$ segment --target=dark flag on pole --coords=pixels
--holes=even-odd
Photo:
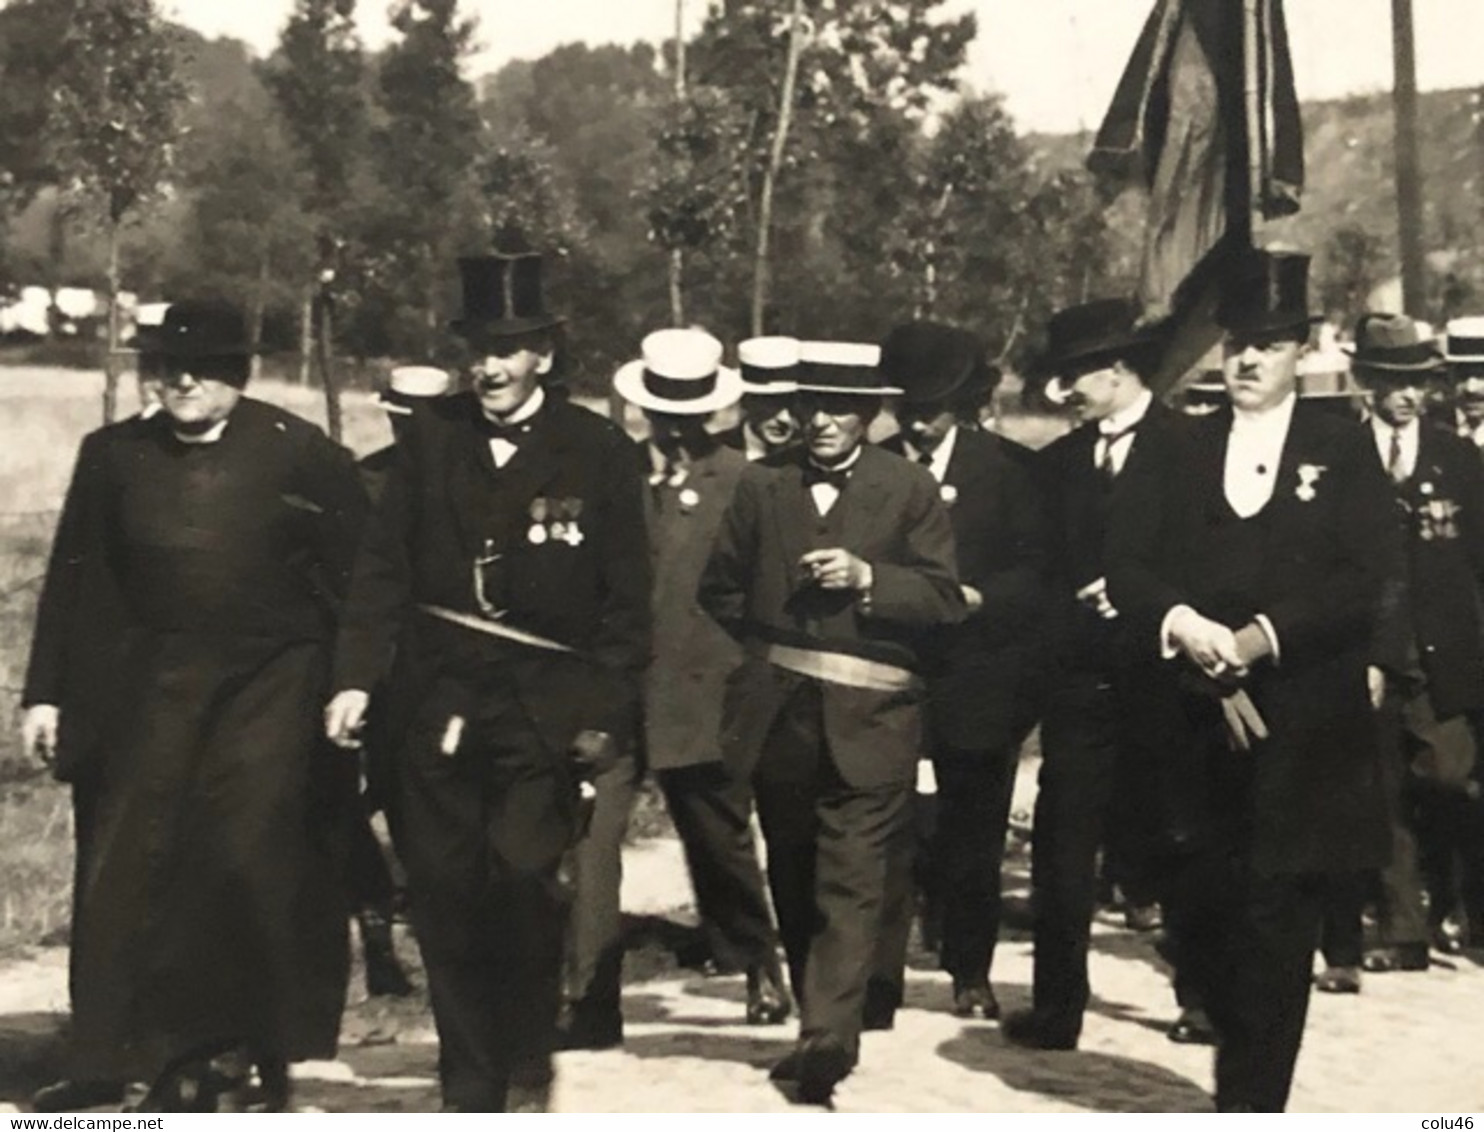
[[[1139,184],[1147,194],[1146,229],[1138,295],[1146,322],[1167,322],[1169,347],[1158,385],[1167,387],[1191,367],[1220,337],[1213,320],[1216,278],[1228,257],[1252,247],[1255,222],[1297,212],[1304,176],[1303,137],[1281,0],[1158,0],[1134,50],[1088,160],[1089,170],[1120,188]]]

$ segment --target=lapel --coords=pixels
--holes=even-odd
[[[1427,495],[1447,496],[1451,486],[1440,448],[1439,437],[1435,429],[1429,427],[1424,419],[1419,428],[1419,441],[1417,461],[1408,485],[1412,492],[1422,494],[1422,485],[1430,484],[1432,489]]]
[[[1224,406],[1217,411],[1203,418],[1196,425],[1194,435],[1195,467],[1183,470],[1191,477],[1190,484],[1202,502],[1209,519],[1232,513],[1225,494],[1225,468],[1234,416],[1230,406]]]
[[[773,512],[778,543],[783,550],[787,569],[792,571],[800,558],[809,550],[814,549],[815,531],[820,521],[810,493],[803,483],[804,452],[797,449],[790,453],[786,461],[778,466],[776,474],[769,479],[769,489],[774,499]]]
[[[842,545],[847,548],[863,548],[869,541],[867,537],[874,529],[875,519],[891,486],[894,457],[870,445],[862,447],[859,461],[830,517],[837,520]]]
[[[569,449],[568,438],[561,424],[562,406],[548,395],[548,403],[541,411],[541,420],[521,443],[514,457],[502,468],[497,468],[487,438],[471,415],[479,410],[471,398],[468,416],[455,422],[453,443],[460,472],[453,485],[455,513],[463,527],[468,545],[479,546],[496,532],[492,528],[501,517],[490,505],[495,494],[513,508],[511,521],[519,526],[526,515],[528,505],[561,471],[564,455]]]

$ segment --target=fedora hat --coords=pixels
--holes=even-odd
[[[450,375],[443,369],[427,366],[404,366],[395,368],[390,372],[386,389],[377,393],[372,401],[384,411],[396,415],[412,415],[412,404],[421,400],[440,397],[448,393],[452,385]]]
[[[710,334],[699,329],[668,329],[650,333],[641,344],[641,358],[626,364],[616,374],[613,382],[616,393],[642,410],[679,415],[707,415],[735,404],[742,396],[742,380],[736,371],[721,366],[722,344]]]
[[[1403,314],[1369,313],[1361,316],[1356,325],[1354,343],[1341,346],[1341,350],[1350,357],[1355,368],[1380,374],[1416,374],[1436,371],[1445,364],[1433,336],[1414,320]]]
[[[1158,348],[1159,338],[1156,327],[1141,325],[1142,309],[1130,299],[1112,298],[1079,304],[1054,313],[1047,324],[1045,349],[1030,367],[1030,376],[1047,379],[1045,395],[1056,404],[1065,400],[1071,385],[1062,379],[1075,371],[1084,372],[1109,366],[1118,361],[1140,358],[1153,353]]]
[[[1295,252],[1258,250],[1239,256],[1224,279],[1217,305],[1216,322],[1223,331],[1249,335],[1288,332],[1306,335],[1309,326],[1323,320],[1310,312],[1308,302],[1308,280],[1310,256]]]
[[[877,396],[900,394],[901,388],[886,385],[880,368],[881,348],[874,344],[826,341],[807,341],[800,344],[800,372],[797,387],[799,392],[846,394]]]
[[[156,351],[165,358],[186,359],[229,357],[249,357],[253,352],[250,342],[246,318],[241,308],[229,303],[212,300],[187,300],[168,304],[157,331],[145,335],[145,341],[153,340],[153,344],[145,347]]]
[[[882,343],[880,369],[884,379],[902,388],[904,401],[921,404],[942,403],[966,387],[988,377],[983,363],[984,345],[977,335],[958,327],[930,321],[919,320],[895,327]]]
[[[1459,317],[1449,321],[1445,329],[1445,360],[1450,363],[1470,365],[1484,365],[1484,316]]]
[[[537,253],[497,254],[461,258],[458,262],[462,287],[463,312],[449,324],[460,335],[511,336],[552,328],[565,321],[546,310],[542,286],[542,257]]]
[[[796,392],[800,361],[800,343],[796,338],[781,336],[751,338],[738,344],[738,353],[743,393],[751,395],[782,395]]]

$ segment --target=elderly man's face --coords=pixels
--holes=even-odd
[[[1234,333],[1228,336],[1224,346],[1224,379],[1229,397],[1234,408],[1252,412],[1262,412],[1276,407],[1296,391],[1298,362],[1302,349],[1302,344],[1290,335],[1247,335]]]
[[[241,381],[229,377],[213,359],[183,360],[172,361],[167,367],[160,388],[160,403],[178,430],[184,433],[205,433],[228,417],[242,397]]]
[[[824,394],[806,393],[800,395],[798,406],[804,429],[804,439],[813,458],[823,465],[833,465],[845,459],[864,442],[870,425],[879,407],[879,403],[867,397],[845,394]]]

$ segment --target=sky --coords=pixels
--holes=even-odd
[[[1060,132],[1097,127],[1153,0],[950,0],[950,11],[975,10],[980,28],[964,77],[976,90],[1001,92],[1018,123],[1028,130]],[[480,52],[471,65],[474,73],[494,70],[510,59],[539,57],[558,44],[581,39],[590,43],[657,40],[674,34],[675,1],[666,0],[463,0],[464,11],[478,17]],[[1390,22],[1391,0],[1287,0],[1286,6],[1300,98],[1328,98],[1387,89],[1392,79]],[[1479,0],[1414,0],[1419,83],[1423,90],[1484,85],[1484,3]],[[211,36],[229,35],[249,42],[261,53],[271,50],[292,0],[162,0],[162,7],[174,18]],[[386,0],[361,0],[357,10],[367,44],[377,46],[387,37]],[[695,27],[704,12],[706,0],[685,0],[689,26]]]

